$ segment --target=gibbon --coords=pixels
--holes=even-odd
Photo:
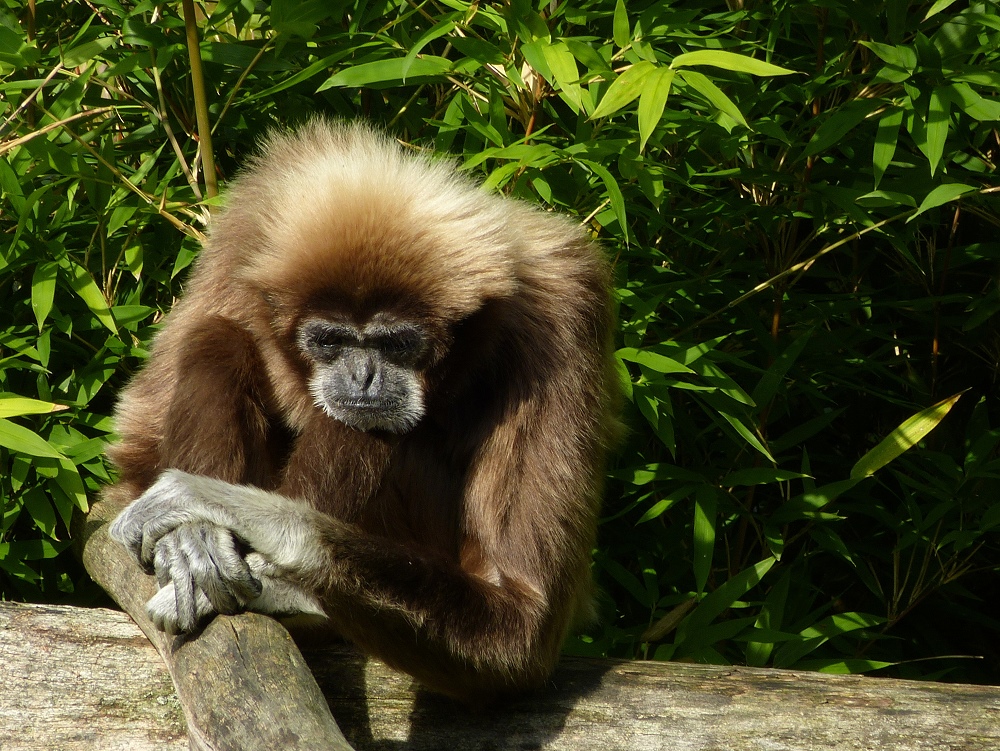
[[[166,318],[146,367],[124,391],[115,414],[120,441],[109,450],[120,476],[104,497],[124,508],[110,530],[161,585],[146,607],[156,626],[173,633],[194,631],[206,618],[243,611],[307,615],[433,690],[472,701],[538,686],[550,674],[571,621],[590,605],[590,561],[607,449],[616,431],[616,377],[612,363],[609,266],[598,249],[572,221],[483,190],[458,172],[452,162],[409,153],[368,126],[314,120],[292,134],[273,134],[228,191],[227,207],[215,219],[184,294]]]

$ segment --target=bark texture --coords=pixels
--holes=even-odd
[[[358,751],[522,751],[528,749],[588,751],[705,750],[734,751],[815,751],[821,749],[917,751],[993,751],[1000,747],[1000,687],[942,684],[773,670],[663,663],[563,659],[549,689],[497,709],[476,713],[417,689],[410,679],[345,647],[307,650],[285,665],[289,685],[273,685],[283,679],[267,665],[268,649],[282,653],[283,637],[252,620],[250,627],[274,640],[271,644],[242,641],[238,618],[219,618],[215,630],[226,638],[193,640],[203,648],[173,668],[189,672],[181,682],[191,704],[188,713],[212,739],[223,738],[230,748],[265,751],[294,748],[338,749],[336,735],[323,739],[298,731],[315,727],[316,707],[309,701],[298,704],[296,688],[311,667],[341,729]],[[126,614],[109,610],[0,603],[0,747],[1,751],[186,749],[185,712],[159,655]],[[254,696],[243,680],[263,663],[267,697]]]

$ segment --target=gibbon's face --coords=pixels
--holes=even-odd
[[[362,326],[347,321],[310,318],[298,328],[297,345],[312,366],[309,389],[317,405],[333,418],[350,427],[363,431],[379,429],[403,434],[413,428],[424,414],[424,397],[421,370],[430,349],[429,335],[418,324],[407,322],[372,320]]]

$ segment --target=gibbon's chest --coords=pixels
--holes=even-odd
[[[365,432],[348,428],[325,415],[310,424],[293,439],[282,469],[278,489],[284,494],[306,500],[315,508],[345,522],[355,524],[368,533],[419,546],[435,553],[457,558],[461,544],[460,532],[469,455],[447,438],[446,433],[429,421],[403,436],[395,436],[375,431]]]

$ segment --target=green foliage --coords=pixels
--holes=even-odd
[[[995,165],[1000,153],[1000,9],[995,2],[756,3],[577,1],[478,5],[464,0],[343,2],[229,0],[202,5],[201,43],[217,167],[228,178],[266,128],[318,112],[373,119],[413,146],[449,151],[494,189],[579,217],[614,258],[621,323],[619,361],[631,430],[612,467],[595,571],[602,588],[602,620],[569,651],[854,672],[997,680],[999,613],[992,597],[1000,550],[1000,409],[997,402],[1000,296]],[[100,455],[115,390],[139,364],[157,318],[177,293],[206,215],[180,3],[38,0],[35,18],[15,0],[0,3],[1,138],[0,351],[0,594],[52,598],[78,587],[80,574],[66,551],[70,519],[108,476]],[[914,662],[949,655],[986,655],[982,663],[954,659]]]

